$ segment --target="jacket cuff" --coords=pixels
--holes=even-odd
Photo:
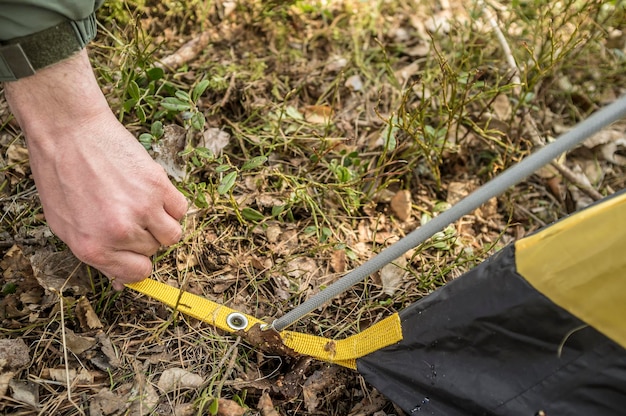
[[[39,70],[70,57],[85,47],[95,36],[97,31],[95,13],[93,13],[85,19],[77,21],[65,21],[55,26],[30,35],[3,42],[0,46],[0,81],[12,81],[35,74]]]

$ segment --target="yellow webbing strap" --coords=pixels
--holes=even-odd
[[[537,233],[516,242],[516,269],[532,286],[559,306],[568,311],[621,345],[626,347],[626,326],[624,322],[626,315],[626,192],[597,204],[558,222]]]
[[[332,340],[321,337],[289,331],[282,331],[280,335],[285,345],[300,354],[310,356],[319,360],[337,364],[352,369],[356,369],[356,359],[402,340],[402,330],[399,315],[395,313],[358,334],[339,340]],[[142,282],[127,285],[127,287],[161,302],[174,309],[225,331],[232,333],[237,332],[227,324],[227,317],[232,313],[241,313],[232,309],[196,295],[189,293],[152,279],[146,279]],[[250,315],[242,314],[247,318],[248,324],[243,330],[247,332],[256,324],[264,324],[264,322]]]

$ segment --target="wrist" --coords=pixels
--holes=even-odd
[[[5,83],[5,95],[13,114],[17,120],[29,142],[37,141],[47,137],[51,137],[61,139],[66,131],[76,127],[77,123],[85,123],[94,118],[100,117],[104,114],[112,114],[107,102],[99,87],[88,58],[86,50],[83,49],[69,58],[41,70],[32,76]]]

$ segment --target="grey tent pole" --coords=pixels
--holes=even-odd
[[[503,172],[482,186],[450,208],[410,233],[372,258],[350,272],[343,277],[281,317],[275,320],[264,329],[272,328],[279,332],[335,297],[343,293],[370,275],[426,240],[452,223],[479,207],[490,199],[503,193],[510,187],[520,182],[537,170],[595,133],[626,115],[626,95],[598,111],[552,142]]]

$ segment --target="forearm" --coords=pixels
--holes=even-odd
[[[45,137],[47,141],[51,137],[57,140],[64,140],[64,132],[71,128],[75,128],[76,123],[86,123],[105,112],[109,113],[110,109],[98,85],[92,70],[86,51],[82,50],[70,58],[37,72],[35,75],[15,81],[5,83],[5,92],[6,98],[15,117],[24,131],[30,146],[46,146],[41,141]]]

